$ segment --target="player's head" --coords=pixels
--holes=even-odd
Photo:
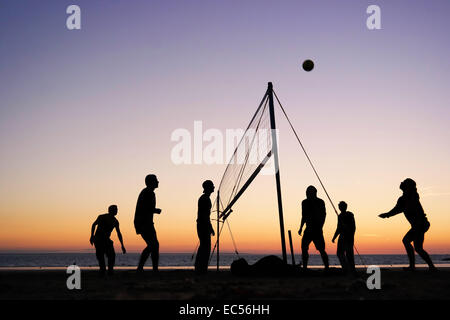
[[[204,190],[205,193],[210,193],[214,192],[215,187],[212,181],[210,180],[205,180],[202,184],[202,186]]]
[[[347,208],[347,203],[343,201],[342,201],[340,202],[339,202],[338,206],[341,211],[342,212],[346,212]]]
[[[306,191],[306,195],[308,199],[312,199],[317,197],[317,189],[313,186],[311,185],[307,187]]]
[[[400,185],[400,189],[404,192],[412,192],[417,191],[416,186],[416,182],[410,178],[406,178]]]
[[[110,205],[108,208],[108,213],[114,215],[114,216],[117,215],[118,209],[116,205]]]
[[[145,181],[146,186],[150,188],[157,188],[159,184],[159,182],[155,174],[150,174],[146,176]]]

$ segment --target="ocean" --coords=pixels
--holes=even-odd
[[[0,268],[63,268],[74,264],[80,267],[90,268],[99,266],[94,253],[65,253],[60,252],[56,253],[0,253]],[[376,265],[389,267],[404,266],[408,265],[408,259],[406,255],[361,255],[361,257],[355,255],[355,263],[360,266]],[[161,253],[159,263],[160,267],[168,269],[173,268],[189,269],[193,268],[194,260],[191,253]],[[233,261],[239,258],[245,258],[249,264],[252,264],[268,254],[239,254],[239,256],[233,253],[223,253],[220,257],[220,266],[226,268],[230,266]],[[116,266],[120,268],[132,268],[136,267],[139,259],[139,253],[116,253]],[[450,266],[450,255],[437,255],[431,255],[433,262],[437,265],[446,266]],[[322,266],[322,261],[320,255],[310,255],[309,264],[312,267],[318,267]],[[329,255],[330,266],[340,266],[339,261],[336,255]],[[416,256],[416,263],[419,267],[425,263],[420,257]],[[211,259],[210,266],[216,266],[216,256]],[[295,259],[296,263],[301,262],[301,256],[296,254]],[[151,268],[151,259],[149,258],[146,266]],[[289,254],[287,262],[291,263],[291,257]]]

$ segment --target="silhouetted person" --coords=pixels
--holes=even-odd
[[[347,211],[347,205],[343,200],[338,205],[341,212],[338,217],[338,223],[337,228],[333,237],[332,240],[333,244],[335,240],[339,235],[337,246],[337,255],[341,264],[342,268],[344,272],[350,272],[354,273],[355,271],[354,253],[353,249],[354,245],[354,236],[356,228],[354,217],[353,213]]]
[[[406,218],[411,225],[411,229],[406,234],[402,240],[408,255],[410,266],[404,269],[412,271],[415,269],[415,258],[414,249],[429,266],[430,271],[435,271],[436,269],[432,262],[432,261],[427,252],[423,249],[423,245],[425,232],[429,229],[430,225],[429,221],[427,219],[419,199],[419,195],[417,191],[416,184],[414,180],[407,178],[400,184],[400,188],[403,192],[403,195],[399,198],[395,207],[387,213],[380,214],[379,217],[384,218],[388,218],[403,212]],[[414,247],[411,244],[413,241]]]
[[[325,204],[323,200],[317,197],[317,189],[313,186],[309,186],[306,191],[307,199],[302,201],[302,216],[300,228],[298,233],[301,237],[303,228],[306,223],[306,228],[303,235],[301,245],[302,251],[303,269],[307,269],[309,255],[308,251],[310,243],[313,242],[316,248],[320,253],[326,270],[328,270],[329,265],[328,258],[325,248],[325,243],[322,229],[325,221],[326,213]]]
[[[203,193],[200,197],[198,201],[197,231],[200,243],[197,253],[195,263],[195,272],[199,274],[203,274],[207,272],[208,268],[209,261],[211,249],[211,235],[214,236],[215,235],[214,230],[211,224],[210,219],[210,215],[212,206],[210,196],[214,191],[215,187],[212,181],[207,180],[202,183]]]
[[[99,215],[92,225],[91,232],[90,243],[96,247],[96,256],[98,260],[100,269],[100,274],[104,275],[106,271],[105,260],[105,255],[107,256],[108,262],[108,273],[112,275],[115,262],[115,254],[113,242],[110,238],[111,233],[114,228],[116,229],[117,235],[120,242],[123,253],[125,254],[126,250],[123,243],[123,239],[120,230],[118,221],[115,217],[117,214],[118,210],[116,205],[111,205],[108,209],[108,213]],[[97,227],[95,232],[96,225]]]
[[[146,244],[146,248],[142,251],[137,270],[139,272],[141,272],[150,254],[151,256],[154,273],[158,271],[159,251],[159,244],[153,220],[153,214],[161,214],[161,209],[156,208],[156,199],[154,191],[158,187],[159,183],[156,176],[152,174],[146,176],[145,181],[147,187],[143,189],[139,195],[137,202],[134,221],[134,225],[136,230],[136,233],[141,235]]]

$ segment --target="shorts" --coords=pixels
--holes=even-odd
[[[302,251],[305,250],[307,251],[311,242],[313,242],[315,246],[315,247],[318,251],[322,251],[325,250],[325,242],[324,238],[323,233],[322,231],[318,231],[314,232],[306,229],[302,238]]]

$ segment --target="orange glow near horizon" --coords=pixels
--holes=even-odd
[[[44,206],[45,209],[33,210],[20,206],[16,207],[17,213],[3,217],[2,230],[0,237],[0,251],[88,251],[93,249],[89,243],[90,228],[97,215],[107,211],[98,207],[95,214],[87,214],[89,203],[69,209],[62,202],[53,208]],[[249,189],[235,207],[229,221],[239,252],[244,253],[281,253],[279,226],[274,184],[271,176],[263,176],[255,180],[255,186]],[[164,184],[156,191],[158,206],[163,209],[162,215],[155,215],[155,224],[160,244],[160,252],[193,252],[197,243],[197,237],[195,228],[196,210],[196,199],[187,199],[181,196],[178,203],[170,203],[171,196]],[[401,239],[410,227],[402,214],[389,219],[381,219],[377,217],[378,209],[366,209],[360,203],[346,199],[349,204],[349,210],[355,213],[357,228],[355,243],[360,254],[405,254]],[[437,206],[427,214],[433,226],[426,234],[425,249],[432,253],[448,253],[449,244],[448,229],[449,220],[443,207]],[[302,199],[301,194],[295,199],[291,189],[292,185],[286,178],[284,198],[284,212],[287,250],[289,254],[288,230],[292,231],[294,252],[300,254],[300,238],[297,233],[300,220],[299,204]],[[118,219],[128,252],[139,252],[144,248],[144,242],[135,232],[133,224],[134,208],[134,201],[130,200],[119,206]],[[335,254],[337,245],[330,242],[336,226],[337,218],[331,207],[327,203],[327,217],[324,230],[328,254]],[[221,236],[221,251],[226,252],[235,252],[227,226],[225,226]],[[381,206],[386,212],[395,204],[395,196]],[[112,235],[117,251],[121,251],[115,230]],[[433,205],[425,196],[422,201],[425,208]],[[317,253],[312,243],[309,250],[311,254]],[[189,203],[184,207],[181,202]],[[28,214],[18,215],[22,211]],[[213,220],[214,229],[217,226]]]
[[[161,185],[156,189],[157,205],[163,212],[154,217],[161,252],[193,252],[197,243],[196,225],[197,201],[202,192],[201,181],[213,178],[217,187],[220,175],[224,169],[223,165],[210,166],[200,165],[173,165],[169,159],[156,159],[150,166],[156,170],[151,170],[144,157],[134,168],[123,166],[121,161],[112,164],[113,168],[98,167],[95,172],[94,167],[69,170],[62,175],[54,172],[46,176],[37,177],[38,187],[28,184],[20,185],[13,181],[3,193],[1,205],[2,219],[0,238],[0,251],[26,250],[83,251],[94,249],[89,244],[90,228],[97,215],[105,213],[109,204],[117,204],[119,209],[118,218],[128,252],[141,251],[144,246],[143,240],[135,233],[133,222],[136,199],[143,186],[144,173],[156,172]],[[338,161],[318,163],[326,180],[328,189],[335,203],[345,199],[349,206],[348,210],[354,213],[357,227],[355,243],[359,253],[405,253],[401,240],[410,227],[403,214],[387,219],[378,218],[377,214],[391,210],[401,193],[398,187],[401,178],[409,176],[401,171],[402,159],[398,160],[397,168],[402,175],[398,175],[393,167],[382,176],[377,170],[366,172],[365,163],[352,162],[346,157],[339,160],[352,166],[353,175],[337,169]],[[274,176],[270,175],[259,175],[254,181],[234,207],[229,221],[239,252],[260,253],[281,252],[280,236]],[[305,197],[306,186],[316,183],[316,179],[300,153],[291,148],[292,143],[280,133],[280,166],[287,250],[289,251],[287,230],[292,231],[295,252],[300,254],[300,238],[297,233],[300,221],[300,203]],[[424,247],[431,253],[449,253],[450,239],[448,232],[450,217],[447,213],[449,194],[434,191],[436,184],[445,189],[445,177],[427,176],[423,172],[417,179],[421,202],[431,223],[431,228],[426,234]],[[327,217],[324,228],[327,251],[335,255],[336,245],[330,242],[336,227],[337,219],[322,190],[318,189],[318,196],[326,201]],[[221,236],[221,250],[231,252],[235,251],[226,225]],[[113,230],[112,237],[118,250],[117,236]],[[71,182],[61,189],[61,181]],[[320,150],[316,149],[317,154],[326,158]],[[317,253],[311,243],[311,253]],[[362,181],[374,181],[369,184]],[[162,155],[169,157],[168,152]],[[26,199],[21,198],[26,193]]]

